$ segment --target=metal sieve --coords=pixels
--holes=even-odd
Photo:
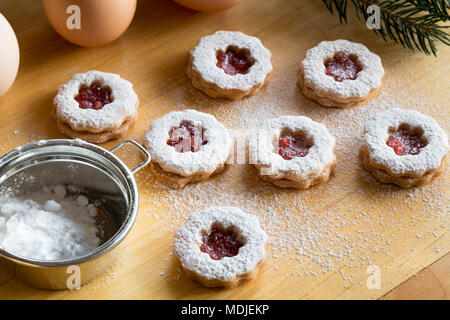
[[[74,275],[79,276],[78,283],[83,284],[104,273],[113,262],[118,250],[112,250],[126,237],[133,225],[137,215],[139,202],[137,186],[133,174],[150,162],[150,155],[142,146],[132,140],[124,140],[109,151],[96,145],[81,140],[57,139],[54,140],[43,140],[19,147],[0,158],[0,192],[6,192],[14,194],[23,194],[39,190],[46,186],[60,185],[74,185],[78,187],[81,193],[94,202],[100,214],[101,223],[105,226],[107,236],[99,247],[85,255],[73,259],[52,261],[31,259],[0,249],[0,261],[15,278],[31,286],[48,289],[68,289],[68,279]],[[113,152],[122,147],[126,143],[132,144],[144,154],[145,160],[134,168],[130,170]]]

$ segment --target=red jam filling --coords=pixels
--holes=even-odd
[[[187,122],[182,122],[179,127],[173,128],[169,131],[169,139],[167,142],[167,144],[175,148],[176,151],[181,153],[188,152],[196,152],[200,150],[201,146],[207,143],[203,138],[203,134],[202,130],[194,126]]]
[[[389,147],[393,148],[395,153],[398,155],[408,155],[406,154],[416,155],[419,153],[421,148],[425,147],[425,143],[421,139],[421,138],[418,134],[409,132],[404,130],[399,130],[399,131],[392,133],[389,137],[386,143]]]
[[[108,104],[112,102],[110,95],[110,91],[107,90],[98,85],[92,85],[88,87],[80,87],[78,95],[75,96],[75,100],[79,103],[79,107],[82,109],[91,109],[98,110],[103,109],[104,105]]]
[[[290,160],[296,157],[303,157],[307,155],[311,146],[303,139],[299,137],[296,138],[290,135],[283,135],[279,138],[278,153],[286,160]]]
[[[245,54],[238,53],[232,50],[228,49],[225,53],[219,53],[217,56],[217,61],[218,59],[217,66],[222,69],[223,69],[225,73],[230,75],[243,74],[247,73],[249,69],[252,65]]]
[[[357,74],[362,70],[361,66],[357,63],[356,59],[342,52],[337,52],[334,57],[325,61],[326,74],[333,77],[336,81],[341,82],[344,80],[354,80],[357,78]]]
[[[233,230],[229,229],[224,229],[218,226],[214,226],[209,235],[202,236],[202,244],[200,248],[201,251],[209,254],[210,257],[214,260],[219,260],[225,257],[232,257],[237,255],[240,248],[245,244],[237,239],[237,235]]]

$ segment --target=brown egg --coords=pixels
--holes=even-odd
[[[19,65],[20,56],[18,43],[14,32],[12,28],[9,23],[4,16],[0,12],[0,97],[6,93],[9,89],[13,83],[16,77]]]
[[[115,40],[123,34],[133,19],[136,8],[136,0],[57,0],[42,0],[43,6],[48,19],[55,30],[64,38],[69,41],[78,45],[90,47],[105,45]]]
[[[194,10],[206,12],[211,12],[225,10],[230,8],[242,0],[173,0],[181,5]]]

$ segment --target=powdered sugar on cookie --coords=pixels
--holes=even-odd
[[[302,116],[284,116],[282,117],[266,120],[260,128],[254,132],[249,143],[249,149],[252,162],[257,166],[264,169],[264,174],[269,175],[276,175],[281,178],[298,179],[298,177],[309,178],[318,175],[323,171],[325,167],[334,162],[336,158],[334,151],[335,147],[335,139],[329,133],[325,126],[306,117]],[[274,142],[278,141],[281,133],[284,129],[288,129],[292,132],[303,132],[311,142],[311,146],[307,155],[302,157],[295,157],[290,160],[286,160],[276,151]]]
[[[386,167],[396,174],[403,174],[408,173],[423,174],[430,170],[436,169],[440,167],[443,159],[449,150],[448,135],[433,118],[413,110],[407,110],[398,108],[394,108],[379,113],[366,123],[365,128],[364,145],[368,150],[370,157],[373,161]],[[412,128],[419,128],[423,131],[422,136],[427,142],[418,154],[397,155],[391,147],[385,144],[389,137],[389,130],[397,130],[402,123],[408,125]]]
[[[304,59],[301,64],[301,70],[305,86],[313,89],[318,96],[326,97],[330,96],[337,101],[345,101],[349,99],[358,99],[366,96],[373,90],[381,86],[384,74],[384,70],[379,56],[369,51],[367,47],[361,44],[352,42],[345,40],[336,40],[334,41],[322,41],[315,47],[308,50]],[[357,62],[361,68],[354,80],[349,79],[341,81],[336,81],[333,77],[326,74],[325,61],[334,56],[337,52],[341,52],[347,55],[356,56]]]
[[[68,82],[60,86],[58,93],[54,99],[55,111],[55,115],[58,120],[67,124],[73,131],[87,131],[95,133],[118,129],[126,120],[133,118],[136,114],[139,101],[131,83],[116,74],[108,73],[97,71],[87,71],[89,72],[74,75]],[[99,110],[81,108],[75,98],[79,93],[80,87],[85,86],[89,86],[95,83],[110,88],[112,101],[104,106]]]
[[[248,90],[260,84],[263,84],[268,74],[272,71],[271,54],[269,50],[265,48],[258,38],[246,35],[240,32],[224,31],[218,31],[212,35],[206,36],[200,39],[196,47],[191,51],[192,65],[192,69],[201,74],[204,81],[214,84],[221,88],[229,89]],[[250,57],[253,63],[247,73],[231,75],[225,73],[223,69],[217,67],[217,52],[221,51],[224,52],[230,47],[238,48],[241,50],[248,50]]]
[[[146,135],[144,144],[149,151],[152,157],[152,161],[156,161],[165,171],[172,172],[184,176],[188,176],[199,173],[207,173],[215,171],[218,166],[226,161],[229,155],[232,144],[232,140],[226,128],[216,120],[214,116],[193,110],[186,110],[179,112],[171,112],[160,118],[152,122],[150,130]],[[198,151],[194,152],[177,152],[175,148],[167,143],[170,138],[170,131],[186,121],[195,127],[203,130],[203,139],[206,143],[200,147]]]
[[[249,273],[253,271],[265,258],[265,250],[267,239],[267,235],[261,228],[257,217],[246,213],[235,207],[211,207],[201,212],[193,213],[188,221],[177,230],[175,237],[174,249],[182,264],[183,268],[188,269],[206,280],[215,279],[222,281],[229,281]],[[231,227],[236,230],[239,236],[245,243],[239,250],[238,254],[232,257],[225,257],[219,260],[214,260],[207,253],[200,251],[200,246],[202,242],[202,233],[210,231],[213,224],[217,224],[226,229]]]

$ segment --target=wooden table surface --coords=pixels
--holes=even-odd
[[[170,111],[191,108],[213,114],[229,128],[241,128],[281,114],[302,114],[325,123],[338,140],[338,168],[329,183],[305,191],[281,190],[259,180],[250,165],[233,165],[222,174],[204,183],[188,187],[181,192],[175,192],[157,184],[146,167],[136,177],[141,195],[139,215],[135,226],[120,247],[120,258],[107,274],[76,291],[48,291],[31,288],[12,278],[0,268],[0,299],[24,298],[33,299],[108,299],[119,298],[166,299],[261,298],[276,299],[366,299],[431,298],[448,299],[450,287],[448,273],[450,262],[448,172],[430,186],[405,191],[377,183],[361,168],[357,155],[363,122],[370,114],[394,105],[418,110],[435,117],[445,130],[449,129],[450,48],[439,46],[438,58],[410,52],[393,43],[387,44],[352,17],[347,25],[340,25],[336,16],[331,16],[320,1],[284,0],[245,0],[228,11],[211,14],[196,13],[167,0],[139,1],[135,18],[127,32],[118,41],[100,48],[84,48],[73,45],[60,38],[46,20],[39,0],[12,1],[0,0],[0,12],[9,20],[17,35],[21,52],[21,65],[15,84],[6,96],[0,98],[0,135],[0,154],[5,153],[16,147],[36,140],[62,137],[49,115],[52,101],[58,86],[76,73],[94,69],[117,73],[132,82],[140,98],[139,121],[126,136],[141,141],[152,120]],[[204,288],[184,277],[172,252],[173,231],[192,211],[212,204],[229,204],[235,200],[249,212],[258,215],[271,238],[272,246],[268,261],[256,279],[229,290]],[[352,110],[325,109],[303,97],[296,84],[298,66],[306,50],[321,41],[340,38],[363,43],[382,58],[386,73],[382,94],[368,105]],[[210,99],[193,88],[185,74],[188,52],[200,37],[221,30],[238,30],[258,37],[273,53],[274,71],[267,87],[254,97],[235,102]],[[366,284],[370,264],[380,268],[381,288],[369,289]],[[131,162],[137,159],[129,151],[122,155]],[[103,145],[110,148],[117,140]],[[302,233],[310,237],[302,240]]]

